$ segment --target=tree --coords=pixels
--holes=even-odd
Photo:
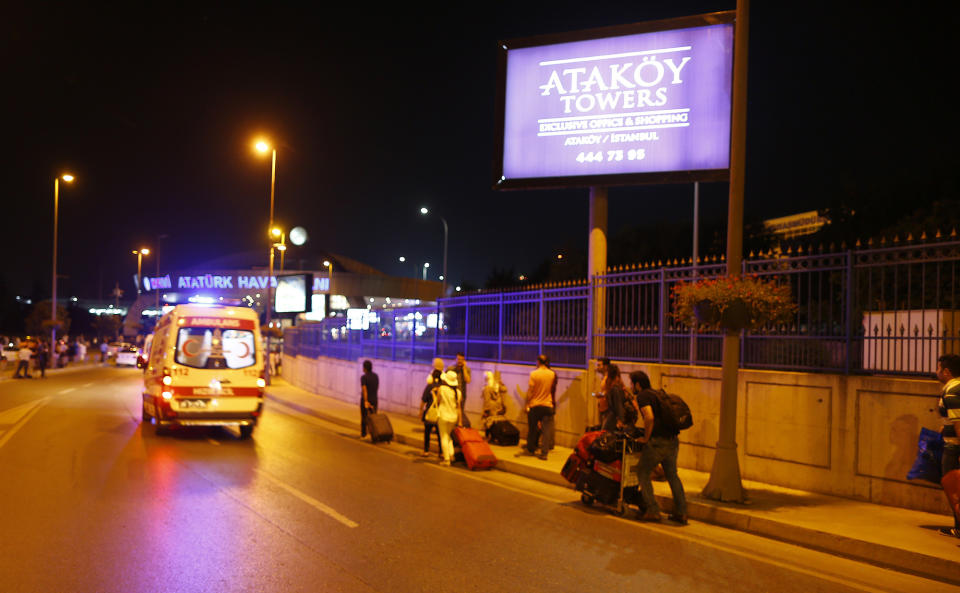
[[[117,315],[105,314],[101,314],[94,320],[92,324],[96,331],[100,340],[107,339],[111,339],[117,336],[121,326],[121,321]]]
[[[25,329],[28,335],[44,335],[50,332],[53,327],[51,317],[51,300],[48,299],[35,304],[25,320]],[[58,335],[64,336],[68,334],[70,327],[70,318],[66,308],[58,305],[56,326]]]

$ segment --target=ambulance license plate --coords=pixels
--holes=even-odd
[[[178,406],[182,409],[206,409],[208,405],[209,401],[208,399],[181,399]]]

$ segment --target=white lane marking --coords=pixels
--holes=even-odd
[[[72,388],[69,388],[59,391],[58,394],[65,394],[73,391],[77,388],[74,387],[70,387]]]
[[[257,473],[304,502],[348,527],[353,528],[358,527],[359,524],[346,517],[327,505],[291,486],[262,470],[256,469]]]
[[[86,388],[90,387],[95,384],[93,382],[89,382],[82,385],[81,388]]]
[[[222,445],[221,444],[220,442],[212,438],[207,438],[207,441],[212,444],[218,446]]]
[[[3,412],[0,416],[0,424],[5,424],[9,423],[13,425],[4,432],[0,434],[0,448],[2,448],[18,430],[24,426],[27,422],[39,409],[50,401],[51,397],[45,397],[35,402],[31,402]],[[13,420],[13,422],[7,422],[8,419]]]

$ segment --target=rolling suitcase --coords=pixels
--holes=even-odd
[[[371,442],[390,442],[393,438],[393,432],[392,425],[388,417],[382,413],[371,413],[366,416],[366,429],[371,438]]]
[[[493,468],[496,464],[497,460],[488,443],[482,440],[476,441],[464,441],[459,444],[464,457],[467,467],[472,470]]]
[[[483,442],[484,440],[477,429],[466,427],[456,427],[453,431],[453,439],[455,444],[462,447],[463,444],[467,442]]]
[[[501,446],[515,446],[519,444],[520,436],[519,430],[508,420],[503,420],[495,423],[488,428],[489,441],[493,444]]]

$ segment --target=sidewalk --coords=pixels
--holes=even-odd
[[[751,504],[722,503],[702,498],[700,494],[709,477],[708,473],[681,469],[679,473],[687,494],[689,518],[783,541],[953,584],[960,585],[960,540],[939,535],[937,528],[951,524],[950,517],[790,489],[744,480]],[[359,405],[312,393],[292,386],[280,378],[275,378],[267,393],[268,398],[303,412],[359,432]],[[554,484],[571,487],[560,475],[560,471],[572,449],[557,446],[545,461],[532,457],[514,457],[519,447],[502,447],[491,445],[498,458],[497,469]],[[394,441],[421,449],[423,441],[423,425],[416,417],[388,413],[395,433]],[[667,482],[654,482],[655,493],[662,510],[672,508],[672,499]]]

